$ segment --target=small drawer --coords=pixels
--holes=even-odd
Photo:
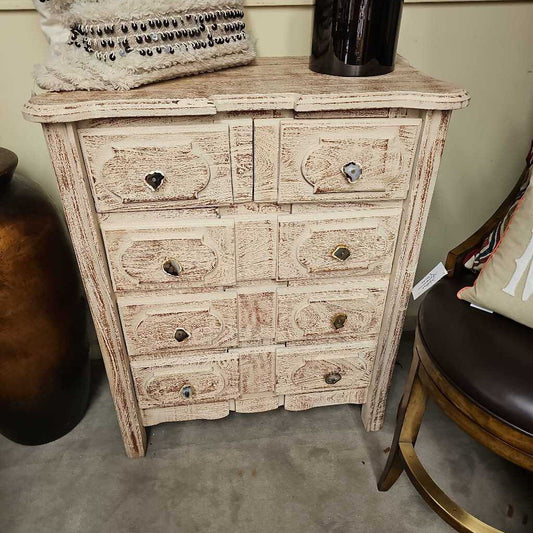
[[[235,292],[227,292],[185,294],[162,296],[147,295],[118,297],[118,303],[125,338],[129,354],[133,356],[168,351],[175,352],[202,349],[213,349],[236,346],[238,338],[237,317],[237,296]]]
[[[276,342],[304,341],[308,342],[323,339],[330,341],[341,340],[361,340],[373,338],[379,333],[389,280],[385,277],[363,277],[357,280],[339,281],[335,284],[327,285],[280,288],[277,292],[277,321]]]
[[[173,207],[195,207],[213,205],[228,205],[233,201],[229,130],[226,124],[206,124],[199,126],[133,127],[102,128],[79,130],[79,137],[98,212],[124,210],[145,209],[150,206],[162,209]]]
[[[197,357],[186,357],[187,362],[175,361],[158,361],[157,365],[140,362],[132,361],[132,370],[139,406],[144,409],[148,408],[178,406],[209,402],[215,402],[237,398],[239,394],[239,362],[237,357],[225,353],[221,354],[208,354]]]
[[[372,120],[354,119],[350,120],[282,120],[280,124],[280,151],[278,200],[282,202],[363,200],[380,199],[402,199],[406,197],[414,161],[421,123],[421,119],[378,119]]]
[[[354,206],[352,212],[341,212],[279,216],[278,279],[283,280],[307,279],[342,274],[388,274],[391,270],[398,230],[403,208],[399,204],[389,208],[361,208]]]
[[[126,216],[116,213],[108,215],[100,221],[115,290],[157,289],[197,287],[232,286],[235,282],[235,253],[233,220],[207,219],[195,219],[181,220],[177,217],[169,217],[156,212],[148,214],[132,213]]]
[[[335,345],[320,345],[285,348],[278,348],[276,352],[276,394],[294,394],[341,389],[366,389],[369,383],[376,347],[376,341],[366,341],[368,342],[346,343]]]

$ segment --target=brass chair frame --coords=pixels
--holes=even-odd
[[[417,327],[412,364],[402,399],[398,411],[395,434],[386,466],[378,484],[379,491],[386,491],[393,485],[404,470],[417,490],[434,511],[451,526],[461,533],[501,533],[500,531],[481,521],[460,507],[441,490],[431,478],[419,460],[415,451],[415,445],[428,398],[432,399],[449,418],[478,442],[504,458],[528,470],[533,471],[533,437],[485,411],[453,385],[440,371],[433,362],[419,327]],[[446,265],[450,278],[461,272],[464,257],[472,250],[477,248],[505,215],[528,176],[527,167],[514,189],[494,214],[479,230],[448,254]]]

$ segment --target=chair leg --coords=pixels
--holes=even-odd
[[[435,394],[431,380],[421,363],[417,348],[416,340],[412,363],[404,394],[399,407],[394,437],[387,463],[378,485],[379,491],[387,491],[396,481],[401,474],[405,470],[415,488],[434,511],[453,528],[461,533],[503,533],[473,516],[463,509],[447,496],[433,481],[418,459],[414,448],[425,410],[428,396]]]
[[[413,359],[406,385],[405,391],[399,406],[398,411],[395,432],[387,463],[378,483],[378,490],[383,491],[389,490],[399,477],[404,469],[404,463],[400,448],[400,443],[409,443],[414,446],[421,424],[427,401],[427,394],[421,382],[418,374],[420,366],[420,360],[415,348],[413,355]]]

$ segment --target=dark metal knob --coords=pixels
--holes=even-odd
[[[341,374],[340,374],[336,372],[329,374],[325,376],[325,381],[328,385],[332,385],[338,383],[342,378]]]
[[[145,181],[148,186],[151,190],[155,191],[159,188],[163,181],[164,181],[165,177],[163,173],[158,171],[148,173],[145,177]]]
[[[344,313],[339,313],[333,317],[332,322],[333,327],[337,330],[343,328],[347,319],[347,315]]]
[[[347,163],[342,167],[342,171],[346,178],[349,183],[353,183],[360,178],[362,174],[362,170],[361,166],[357,163],[352,161]]]
[[[184,385],[180,390],[180,395],[185,399],[191,399],[191,398],[193,394],[193,390],[191,386],[189,385]]]
[[[181,342],[185,341],[186,339],[190,337],[190,335],[186,330],[182,328],[178,328],[175,332],[174,337],[176,341]]]
[[[344,245],[337,245],[333,251],[331,253],[332,257],[341,261],[345,261],[346,260],[350,257],[351,253],[348,247]]]
[[[171,276],[177,277],[178,276],[183,272],[183,268],[179,262],[173,259],[169,259],[163,264],[163,268],[164,272]]]

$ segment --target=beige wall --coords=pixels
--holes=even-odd
[[[410,4],[404,10],[399,50],[415,66],[433,75],[456,83],[468,89],[472,97],[471,107],[456,113],[452,121],[440,175],[432,205],[419,268],[419,278],[445,256],[446,251],[482,223],[506,194],[520,172],[529,141],[533,134],[533,2],[480,2],[476,3]],[[37,15],[32,11],[0,12],[0,61],[3,76],[0,85],[0,144],[17,152],[20,159],[19,170],[40,182],[57,202],[57,190],[39,126],[23,122],[20,111],[32,88],[31,73],[32,65],[42,60],[46,52],[45,40],[39,32]],[[248,27],[257,39],[258,54],[262,56],[307,55],[310,48],[312,6],[272,8],[248,8]]]

